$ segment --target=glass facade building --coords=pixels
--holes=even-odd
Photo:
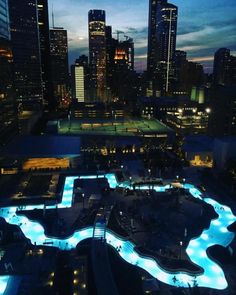
[[[0,0],[0,146],[10,139],[17,131],[17,120],[13,86],[12,63],[13,58],[12,53],[10,41],[9,27],[8,10],[8,4],[6,0]]]
[[[40,59],[39,36],[38,23],[37,8],[37,4],[36,0],[9,0],[9,10],[10,24],[11,38],[14,61],[14,76],[17,100],[42,100],[42,88],[41,65]]]
[[[174,79],[174,62],[176,46],[177,25],[178,13],[178,8],[174,5],[169,3],[165,0],[150,0],[149,25],[148,60],[148,72],[149,78],[153,83],[154,89],[159,91],[163,94],[170,92],[172,80]]]
[[[53,87],[54,97],[58,104],[66,97],[67,93],[69,75],[68,70],[68,42],[67,31],[62,28],[54,28],[50,30],[50,46],[51,66],[51,70]]]
[[[49,104],[51,107],[53,104],[53,97],[52,82],[51,78],[50,57],[50,42],[49,23],[48,4],[48,0],[38,0],[37,3],[38,17],[39,39],[40,48],[41,68],[42,72],[43,92],[43,96],[44,102],[45,104]]]
[[[94,100],[106,101],[106,15],[104,10],[90,10],[89,13],[89,56],[90,67],[91,79],[91,87],[93,91],[91,95]]]
[[[0,0],[0,37],[3,38],[8,39],[10,38],[9,29],[9,23],[8,8],[8,4],[7,0]]]

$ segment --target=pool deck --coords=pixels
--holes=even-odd
[[[172,272],[161,268],[158,263],[154,258],[140,255],[135,249],[135,245],[131,242],[120,237],[108,229],[106,232],[106,243],[116,249],[121,257],[130,264],[137,266],[145,270],[156,279],[162,282],[172,286],[188,288],[196,284],[200,287],[206,287],[219,290],[226,289],[228,285],[222,268],[208,256],[207,249],[214,245],[229,246],[235,237],[234,233],[228,231],[228,227],[236,221],[236,218],[229,207],[219,203],[205,194],[203,198],[201,191],[191,184],[183,184],[182,187],[187,190],[195,198],[207,203],[213,207],[219,218],[211,221],[210,227],[202,232],[200,236],[191,240],[186,250],[191,260],[204,269],[204,273],[197,275],[184,271]],[[44,245],[45,241],[49,238],[53,241],[52,246],[65,250],[70,250],[75,248],[77,244],[86,239],[93,237],[93,227],[84,228],[75,232],[72,236],[65,239],[59,239],[55,237],[47,237],[41,224],[30,221],[27,217],[18,215],[19,207],[9,207],[0,209],[0,217],[4,218],[9,224],[14,224],[20,227],[26,238],[30,239],[32,244],[40,245]],[[84,179],[107,178],[110,188],[123,187],[131,187],[126,183],[118,183],[114,174],[110,173],[109,174],[72,177],[66,178],[62,201],[57,208],[70,208],[72,205],[72,197],[74,180],[78,178]],[[0,277],[0,295],[4,293],[11,281],[9,277]],[[163,186],[154,185],[154,190],[158,192],[164,192],[172,187],[170,184]],[[43,209],[43,205],[27,206],[23,210]],[[149,185],[143,185],[138,188],[144,190],[149,189]],[[51,210],[56,206],[50,206]]]

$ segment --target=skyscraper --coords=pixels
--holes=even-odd
[[[178,8],[174,5],[166,2],[168,0],[150,0],[149,25],[148,62],[148,74],[149,80],[153,82],[154,90],[156,91],[160,91],[164,94],[170,92],[172,80],[174,79],[174,61],[176,46],[177,24],[178,12]]]
[[[68,42],[67,31],[62,28],[51,28],[50,31],[50,46],[51,66],[51,70],[53,87],[54,97],[59,104],[67,94],[68,82],[69,77],[68,68]]]
[[[41,65],[42,75],[43,89],[43,93],[44,103],[51,105],[53,104],[53,100],[52,102],[53,97],[52,84],[51,78],[50,57],[50,44],[49,25],[48,4],[48,0],[38,0],[37,3],[38,16],[39,38],[40,49]]]
[[[89,35],[89,57],[91,80],[91,86],[94,92],[93,95],[94,100],[106,101],[106,16],[104,10],[90,10],[88,15]]]
[[[112,68],[112,90],[113,94],[121,100],[126,100],[126,99],[130,100],[132,95],[132,88],[133,82],[132,84],[134,69],[134,44],[133,39],[127,37],[127,40],[123,41],[113,39],[113,45]]]
[[[12,137],[17,131],[17,118],[14,97],[13,85],[12,64],[12,53],[10,43],[9,25],[8,10],[7,0],[2,0],[0,7],[0,69],[0,146]]]
[[[79,60],[80,59],[76,60],[74,65],[71,66],[72,85],[72,93],[73,99],[74,99],[78,102],[84,102],[85,100],[85,68],[82,62],[81,64]]]
[[[9,25],[8,5],[7,0],[1,0],[0,11],[1,16],[0,21],[0,37],[5,39],[9,39],[10,38]]]
[[[147,66],[148,77],[151,81],[153,78],[154,72],[156,68],[157,58],[157,37],[156,33],[157,17],[157,5],[168,2],[166,1],[168,0],[149,0],[149,15],[148,34],[148,47]]]
[[[105,33],[106,39],[106,74],[107,88],[111,89],[110,88],[112,84],[112,80],[113,62],[114,51],[113,40],[114,40],[112,37],[112,27],[110,26],[106,26],[106,35]]]
[[[230,81],[231,85],[236,85],[236,56],[232,56],[231,54],[230,61]]]
[[[76,63],[71,66],[71,78],[72,98],[78,101],[79,102],[83,102],[88,99],[89,81],[88,58],[88,57],[84,55],[82,55],[74,62]]]
[[[216,51],[214,58],[214,68],[213,72],[214,84],[219,85],[225,85],[229,84],[230,76],[230,59],[231,61],[230,54],[230,50],[226,48],[220,48],[220,49]]]
[[[11,39],[14,61],[14,76],[17,99],[20,100],[42,100],[42,84],[41,67],[40,58],[39,37],[37,7],[36,0],[9,0],[9,13],[10,19]]]
[[[173,84],[174,95],[175,94],[177,94],[182,95],[194,93],[193,97],[196,97],[197,91],[199,88],[201,93],[201,87],[203,86],[204,82],[204,72],[203,67],[200,63],[191,62],[187,60],[187,53],[183,51],[177,50],[175,52],[174,68],[175,70],[175,80]]]

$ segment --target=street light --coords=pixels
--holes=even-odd
[[[83,205],[83,210],[84,208],[84,204],[85,206],[84,201],[85,195],[86,194],[82,193]]]
[[[182,249],[183,243],[184,242],[180,241],[180,260],[182,260]]]

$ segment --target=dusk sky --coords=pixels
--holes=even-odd
[[[61,26],[68,30],[70,57],[70,64],[81,54],[88,54],[88,11],[91,9],[102,9],[106,10],[106,15],[107,25],[112,25],[114,33],[117,30],[123,31],[135,40],[135,62],[137,70],[146,70],[146,64],[147,45],[148,5],[149,0],[121,0],[117,1],[113,0],[63,0],[57,1],[53,0],[49,0],[50,12],[53,4],[54,8],[55,22],[55,26]],[[206,71],[211,71],[214,52],[221,47],[226,47],[232,50],[232,54],[236,54],[236,0],[173,0],[169,2],[179,6],[178,34],[177,41],[177,48],[188,52],[188,59],[204,64]]]

